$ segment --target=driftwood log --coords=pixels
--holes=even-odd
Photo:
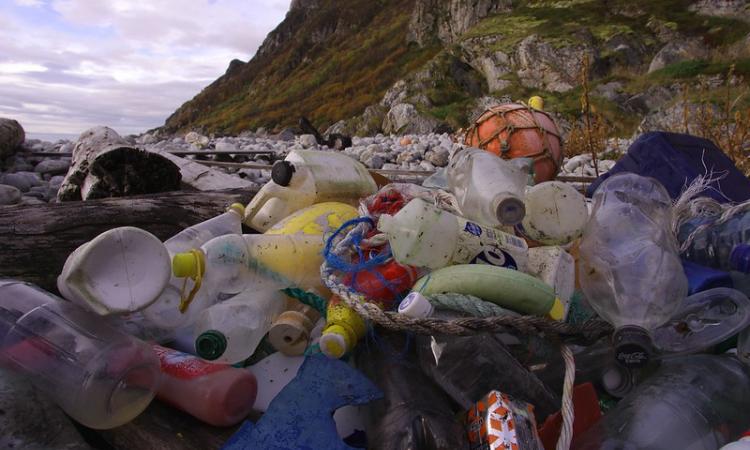
[[[82,133],[74,147],[71,167],[66,176],[58,193],[58,200],[63,201],[70,201],[144,194],[171,191],[179,189],[181,176],[179,168],[169,160],[157,154],[137,149],[133,147],[113,130],[107,127],[99,126],[90,129]]]
[[[179,167],[182,177],[182,183],[184,188],[205,191],[209,191],[221,189],[245,189],[252,188],[255,184],[242,178],[224,173],[206,166],[200,163],[171,154],[166,151],[160,151],[155,153],[167,159]]]
[[[25,133],[20,123],[15,120],[4,118],[0,118],[0,160],[13,155],[18,147],[25,141]]]
[[[76,248],[107,230],[122,226],[135,226],[150,232],[164,241],[186,227],[223,213],[229,204],[236,202],[247,204],[257,191],[252,189],[208,192],[172,192],[136,197],[104,199],[43,205],[0,207],[0,277],[14,278],[34,283],[46,289],[56,293],[56,280],[68,255]]]

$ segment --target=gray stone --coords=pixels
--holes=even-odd
[[[383,123],[383,130],[387,133],[397,134],[418,133],[429,133],[439,125],[439,121],[431,117],[425,116],[419,113],[414,105],[405,103],[396,105],[388,111]]]
[[[24,193],[24,196],[33,197],[37,198],[41,200],[48,201],[50,197],[50,190],[48,186],[37,186],[30,188],[29,192]]]
[[[37,197],[33,196],[24,195],[21,199],[20,204],[25,206],[40,205],[46,204],[49,203]]]
[[[22,192],[27,192],[31,187],[38,186],[42,183],[42,181],[38,174],[31,172],[18,172],[5,174],[0,178],[0,180],[4,184],[14,186]]]
[[[428,161],[421,161],[419,164],[420,169],[422,170],[429,171],[433,171],[435,170],[435,166],[431,163]]]
[[[25,139],[25,131],[18,121],[5,118],[0,118],[0,160],[14,154],[24,141]]]
[[[426,160],[435,166],[439,167],[443,167],[447,166],[449,159],[449,150],[443,147],[436,147],[426,156]]]
[[[701,0],[692,4],[688,9],[703,15],[725,17],[733,18],[750,21],[750,6],[746,0]]]
[[[554,92],[567,92],[579,84],[580,71],[583,64],[584,57],[588,54],[589,62],[592,67],[598,56],[596,50],[590,42],[575,44],[556,48],[537,35],[530,35],[519,43],[513,58],[515,69],[521,83],[526,87],[543,89]]]
[[[187,133],[184,137],[185,142],[194,146],[199,149],[201,149],[209,145],[210,140],[209,138],[200,134],[196,132],[192,131],[192,132]]]
[[[683,39],[667,43],[654,57],[649,66],[648,73],[661,69],[669,65],[684,61],[708,57],[708,49],[698,40],[687,40]]]
[[[20,190],[15,187],[10,185],[0,184],[0,205],[9,205],[16,204],[20,202],[22,196]]]
[[[505,11],[509,11],[512,7],[512,0],[418,0],[414,7],[408,29],[407,40],[421,45],[425,45],[437,39],[447,43],[453,42],[461,35],[484,18],[490,15]]]
[[[671,101],[675,97],[675,93],[665,87],[656,85],[650,87],[644,92],[635,95],[631,97],[624,103],[624,107],[628,110],[644,114],[654,110],[660,109]]]
[[[624,86],[622,82],[616,81],[605,83],[598,86],[592,90],[592,94],[606,99],[613,102],[617,103],[621,103],[625,96],[622,92]]]
[[[294,131],[288,128],[283,129],[281,132],[274,136],[277,140],[285,142],[290,142],[294,141],[295,137],[295,135]]]
[[[43,174],[66,174],[70,166],[70,161],[62,160],[53,160],[49,159],[41,162],[34,168],[35,172]]]
[[[226,140],[222,140],[224,141],[218,141],[215,145],[215,150],[218,151],[234,152],[238,151],[238,150],[237,146],[233,143]]]
[[[299,135],[299,140],[298,142],[305,148],[312,148],[317,147],[317,142],[315,136],[311,134],[304,134],[300,136]]]
[[[66,142],[60,147],[59,152],[62,153],[72,153],[74,147],[74,143],[70,142]]]
[[[367,159],[363,162],[368,168],[375,169],[381,169],[385,163],[385,161],[383,157],[377,154],[373,154]]]

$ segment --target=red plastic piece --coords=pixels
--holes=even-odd
[[[599,400],[594,387],[591,383],[584,383],[574,387],[572,399],[574,408],[573,441],[582,434],[599,421],[602,415],[599,405]],[[544,446],[545,450],[554,450],[561,431],[562,421],[562,417],[560,411],[548,417],[538,430],[540,438]]]

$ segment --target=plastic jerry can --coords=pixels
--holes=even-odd
[[[360,199],[376,192],[378,187],[364,165],[344,154],[339,153],[307,150],[292,150],[284,161],[275,163],[272,172],[272,180],[261,189],[247,206],[245,214],[245,223],[254,229],[263,232],[296,211],[319,202],[334,201],[348,202],[354,204]]]

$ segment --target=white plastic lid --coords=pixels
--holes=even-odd
[[[342,357],[348,350],[345,338],[341,335],[336,333],[328,333],[322,335],[319,341],[319,346],[322,353],[331,358],[338,359]]]
[[[153,303],[168,284],[171,274],[170,258],[167,249],[157,237],[143,230],[133,227],[121,227],[103,233],[70,255],[58,280],[59,289],[66,298],[101,315],[138,311]]]
[[[398,311],[399,313],[414,318],[425,318],[430,316],[434,313],[434,308],[427,298],[418,292],[412,292],[399,304]]]

